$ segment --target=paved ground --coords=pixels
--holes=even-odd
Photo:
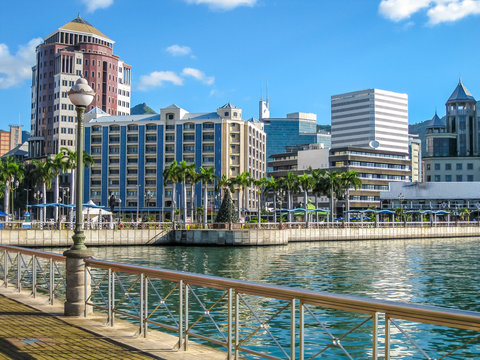
[[[149,330],[147,339],[138,335],[138,325],[116,318],[114,327],[106,326],[106,314],[95,312],[87,318],[79,317],[63,317],[63,303],[56,300],[54,305],[48,305],[48,299],[44,296],[31,297],[31,291],[25,290],[19,292],[12,286],[5,288],[0,280],[0,360],[7,359],[149,359],[176,360],[226,360],[226,352],[190,341],[188,351],[178,351],[178,337],[154,330]]]
[[[137,350],[124,346],[102,336],[97,335],[67,323],[51,315],[43,313],[30,307],[0,295],[0,359],[150,359],[155,358]]]

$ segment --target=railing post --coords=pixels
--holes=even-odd
[[[179,280],[179,310],[178,331],[178,336],[179,340],[178,345],[179,350],[181,349],[183,342],[183,295],[184,285],[183,280]]]
[[[291,299],[291,317],[290,334],[290,338],[291,346],[290,347],[291,351],[290,360],[295,360],[296,350],[296,305],[295,307],[296,300],[295,299]]]
[[[372,338],[372,358],[373,360],[377,360],[378,356],[378,327],[379,313],[377,312],[372,316],[373,321]]]
[[[230,360],[232,359],[232,323],[233,311],[232,307],[233,301],[233,289],[229,287],[228,292],[228,321],[227,348],[227,359]]]
[[[110,326],[114,326],[114,315],[113,311],[114,303],[114,273],[110,267],[108,270],[108,322]]]
[[[299,333],[300,337],[299,342],[300,340],[299,347],[299,358],[300,360],[304,360],[304,305],[302,301],[300,301],[299,310]]]
[[[85,265],[84,278],[84,288],[85,298],[84,317],[86,318],[88,314],[87,304],[88,296],[90,296],[88,293],[89,288],[88,273],[88,267],[89,266]]]
[[[385,353],[384,360],[389,360],[390,358],[390,318],[388,314],[386,312],[385,315],[385,346],[384,344],[385,349]]]
[[[49,301],[50,305],[53,305],[54,301],[54,286],[55,282],[54,279],[55,278],[54,267],[53,259],[51,257],[49,260],[49,273],[50,271],[49,280]]]
[[[240,316],[239,315],[240,310],[239,307],[239,296],[238,292],[235,292],[235,331],[234,338],[235,336],[234,343],[235,343],[234,350],[234,355],[235,353],[234,359],[238,360],[239,358],[239,353],[238,349],[239,345],[239,326],[240,328],[239,320]]]
[[[36,264],[36,260],[37,260],[35,255],[32,255],[32,294],[34,299],[36,297],[37,275]]]
[[[7,288],[8,286],[8,254],[6,249],[4,249],[4,287]]]
[[[140,319],[139,334],[142,335],[146,336],[142,333],[144,332],[144,323],[145,319],[144,308],[144,299],[145,301],[144,294],[144,275],[142,272],[140,275],[140,305],[139,303],[140,311]]]
[[[184,336],[184,351],[187,351],[188,347],[188,337],[189,317],[189,304],[188,283],[185,283],[184,300],[184,306],[185,310],[184,317],[185,317],[184,322],[185,335]]]
[[[20,258],[21,254],[19,253],[17,253],[17,288],[18,292],[21,292],[21,265]]]
[[[147,323],[148,317],[148,276],[145,276],[144,279],[144,325],[143,334],[145,338],[147,336],[148,328],[148,321]]]

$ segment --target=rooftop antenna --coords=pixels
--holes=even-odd
[[[266,85],[266,98],[267,108],[269,104],[268,93],[268,80],[267,78]]]

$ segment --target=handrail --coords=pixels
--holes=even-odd
[[[480,331],[480,312],[452,309],[430,305],[412,304],[347,295],[343,295],[276,285],[239,280],[179,271],[140,266],[93,259],[84,259],[87,266],[131,274],[144,274],[145,276],[178,282],[182,280],[189,284],[223,290],[234,289],[238,292],[253,295],[286,300],[298,299],[303,303],[342,310],[346,310],[359,313],[370,314],[378,312],[386,313],[395,318],[419,322],[472,330]]]
[[[66,261],[66,257],[62,255],[55,253],[48,252],[19,247],[7,245],[0,245],[0,249],[11,250],[9,251],[14,252],[32,256],[33,255],[40,258],[51,259],[57,261],[64,262]]]

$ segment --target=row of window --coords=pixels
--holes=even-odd
[[[455,175],[455,177],[449,174],[447,174],[443,177],[440,175],[434,175],[433,177],[430,175],[427,176],[427,182],[432,182],[432,178],[434,182],[441,182],[443,178],[443,181],[448,182],[456,181],[457,182],[464,182],[462,181],[473,182],[474,180],[474,175],[465,175],[467,176],[459,175]]]
[[[441,164],[439,163],[434,163],[433,165],[434,170],[439,171],[441,170]],[[452,164],[450,163],[445,163],[445,168],[443,169],[447,171],[452,170]],[[458,170],[463,170],[463,163],[456,163],[455,169]],[[474,166],[473,167],[473,163],[467,163],[466,165],[466,169],[469,170],[473,170]],[[431,170],[431,168],[432,168],[430,163],[429,163],[427,164],[426,165],[426,170]]]

